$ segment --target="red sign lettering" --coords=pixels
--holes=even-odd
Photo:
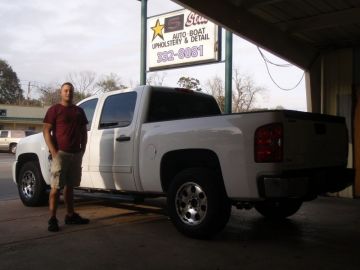
[[[194,25],[205,24],[209,21],[207,19],[195,13],[192,12],[188,15],[187,20],[185,26],[188,27]]]

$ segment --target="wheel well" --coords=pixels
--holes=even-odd
[[[221,167],[217,155],[213,151],[205,149],[188,149],[184,150],[178,150],[166,153],[162,158],[160,171],[161,181],[162,188],[164,192],[167,192],[170,184],[175,175],[181,171],[188,168],[201,167],[210,168],[220,175],[221,179],[222,179]]]
[[[24,164],[29,161],[34,161],[39,162],[38,156],[36,154],[32,153],[24,153],[26,154],[21,154],[18,158],[18,162],[16,168],[16,179],[18,182],[18,178],[19,172],[20,170],[23,165]]]
[[[10,150],[13,145],[17,145],[17,143],[15,142],[12,142],[9,144],[9,148]]]

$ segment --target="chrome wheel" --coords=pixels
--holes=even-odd
[[[35,175],[31,170],[30,172],[29,170],[24,173],[20,183],[20,187],[23,194],[26,199],[31,199],[34,195],[35,191],[36,179]]]
[[[192,226],[200,224],[202,222],[206,215],[208,207],[208,202],[207,197],[201,186],[193,182],[187,182],[180,187],[176,193],[175,202],[177,213],[180,219],[187,225],[192,225]]]

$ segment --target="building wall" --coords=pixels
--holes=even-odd
[[[353,49],[342,49],[335,51],[324,53],[316,60],[308,72],[307,81],[307,95],[309,110],[313,112],[344,116],[346,119],[347,125],[349,132],[349,148],[348,167],[353,169],[353,153],[352,122],[353,114],[352,116],[353,99],[352,95],[353,73]],[[353,187],[350,187],[343,191],[332,195],[343,197],[353,197]]]
[[[0,104],[0,129],[4,130],[6,129],[29,130],[41,131],[43,126],[42,121],[49,106],[43,107],[23,106],[3,104]]]
[[[346,119],[347,125],[349,132],[349,154],[348,167],[353,167],[352,148],[353,150],[352,125],[352,84],[353,80],[352,75],[352,69],[353,67],[352,62],[353,56],[352,49],[342,49],[324,56],[324,86],[323,111],[328,114],[344,116]],[[345,190],[338,193],[339,197],[353,197],[353,187],[350,187]]]

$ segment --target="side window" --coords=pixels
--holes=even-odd
[[[35,130],[28,130],[26,131],[25,132],[25,136],[28,136],[33,135],[37,133]]]
[[[15,131],[11,131],[11,137],[14,138],[20,138],[25,137],[25,135],[24,131],[18,130],[13,130]]]
[[[136,92],[126,92],[128,93],[123,93],[110,96],[105,100],[100,120],[99,129],[102,129],[118,127],[124,127],[130,125],[132,121],[136,102],[137,94]]]
[[[88,121],[87,130],[89,131],[91,127],[91,122],[92,124],[93,117],[98,100],[99,99],[91,99],[79,105],[79,107],[80,107],[84,110],[86,117]]]
[[[0,137],[3,138],[7,138],[8,136],[8,131],[1,131]]]

